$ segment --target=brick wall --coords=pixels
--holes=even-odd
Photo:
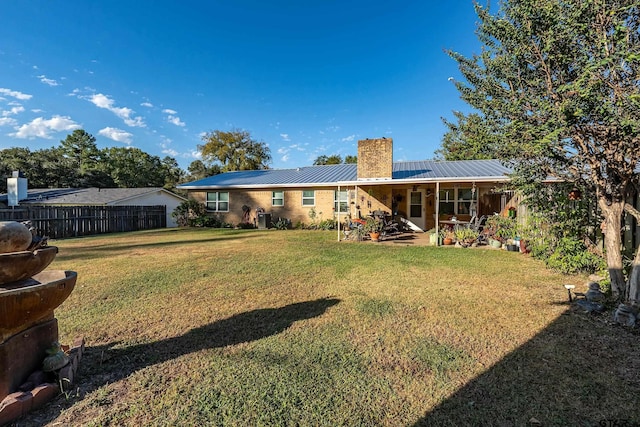
[[[243,215],[242,206],[247,204],[251,209],[251,219],[256,218],[256,208],[262,207],[266,213],[270,213],[273,221],[280,217],[290,219],[293,225],[299,222],[310,225],[311,219],[308,212],[314,207],[317,214],[317,221],[334,218],[334,192],[338,187],[318,187],[316,188],[300,188],[284,189],[284,206],[272,206],[272,191],[282,189],[246,190],[229,190],[229,211],[211,215],[217,215],[225,222],[236,225],[242,222]],[[315,206],[310,206],[302,206],[302,198],[303,190],[315,190]],[[206,191],[194,191],[188,196],[205,204],[206,198]]]
[[[393,140],[390,138],[382,138],[378,139],[367,139],[358,141],[358,152],[357,173],[358,179],[383,178],[388,179],[392,178],[393,148]]]

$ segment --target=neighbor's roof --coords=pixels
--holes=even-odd
[[[453,182],[466,180],[485,181],[506,181],[511,170],[496,160],[436,161],[430,160],[406,162],[393,162],[393,180],[375,179],[357,180],[357,164],[350,164],[311,166],[292,169],[274,169],[228,172],[177,186],[182,189],[235,188],[250,188],[296,186],[308,187],[315,186],[355,185],[380,182],[390,183],[395,182],[411,183],[428,182]]]
[[[74,188],[50,189],[28,189],[27,194],[27,199],[21,200],[21,203],[66,205],[107,205],[133,199],[142,196],[155,193],[159,191],[178,198],[182,197],[160,187],[152,187],[150,188]],[[0,196],[0,202],[7,202],[7,196],[5,193]]]

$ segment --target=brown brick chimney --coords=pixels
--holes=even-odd
[[[379,139],[367,139],[358,141],[357,174],[358,179],[391,179],[393,168],[393,139],[384,137]]]

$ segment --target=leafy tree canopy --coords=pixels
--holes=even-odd
[[[625,290],[621,256],[620,225],[623,210],[640,218],[640,213],[624,202],[633,193],[640,148],[640,6],[636,0],[568,1],[546,0],[503,0],[495,13],[479,4],[475,5],[479,20],[477,34],[483,46],[481,53],[468,57],[453,51],[448,52],[458,62],[464,81],[455,82],[462,99],[474,109],[470,115],[456,114],[457,124],[450,124],[441,153],[446,159],[464,151],[470,156],[495,155],[514,166],[521,183],[539,182],[550,176],[592,186],[598,198],[598,204],[606,222],[605,247],[614,295],[633,300],[640,300],[640,251],[636,254],[629,287]]]
[[[71,163],[77,170],[81,174],[95,168],[96,164],[99,160],[100,153],[97,147],[95,137],[82,129],[76,129],[63,140],[60,143],[60,148],[62,153],[65,158],[69,159]]]
[[[28,179],[30,188],[37,188],[136,187],[161,186],[172,189],[184,178],[184,171],[180,169],[175,159],[167,156],[163,159],[148,154],[138,149],[121,147],[100,150],[96,147],[95,138],[84,130],[79,129],[72,132],[56,147],[32,151],[27,148],[9,148],[0,150],[0,176],[5,177],[11,176],[12,171],[22,171]],[[0,192],[6,192],[6,179],[0,179]]]
[[[317,157],[312,165],[326,165],[345,164],[349,164],[349,163],[353,164],[357,163],[357,156],[349,155],[345,156],[344,161],[340,155],[335,154],[330,156],[322,155]]]
[[[191,162],[187,169],[188,175],[185,179],[188,181],[192,181],[202,179],[214,175],[221,173],[219,165],[214,165],[210,167],[206,165],[200,160],[195,160]]]
[[[272,160],[269,147],[263,142],[254,140],[251,136],[249,132],[237,129],[227,132],[216,130],[205,134],[202,138],[203,144],[198,146],[204,160],[210,167],[219,163],[221,172],[234,171],[268,169],[268,164]]]

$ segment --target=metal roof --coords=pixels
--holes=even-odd
[[[467,179],[493,181],[507,180],[511,169],[505,167],[497,160],[436,161],[431,160],[406,162],[394,162],[392,179],[381,180],[377,179],[357,180],[357,164],[351,164],[311,166],[292,169],[275,169],[229,172],[212,176],[199,180],[183,184],[177,187],[183,189],[236,188],[284,187],[297,186],[307,187],[314,186],[352,185],[381,182],[391,183],[396,182],[419,182],[432,181],[449,182]]]

